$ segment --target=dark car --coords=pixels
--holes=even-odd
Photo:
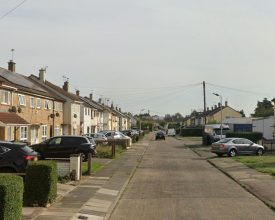
[[[33,161],[37,160],[37,152],[27,146],[26,144],[13,142],[8,142],[0,141],[0,172],[10,173],[17,172],[21,173],[25,172],[26,167],[29,161]]]
[[[41,159],[50,158],[69,158],[71,154],[82,154],[84,158],[84,160],[87,160],[89,152],[90,154],[91,152],[92,156],[96,155],[96,146],[94,142],[92,144],[91,142],[87,137],[81,136],[55,136],[41,143],[29,146],[39,153]]]
[[[158,131],[155,136],[155,140],[157,140],[161,139],[165,140],[165,135],[162,131]]]

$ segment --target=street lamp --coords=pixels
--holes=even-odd
[[[221,111],[220,109],[221,113],[221,122],[219,123],[221,123],[220,127],[221,133],[221,138],[219,139],[222,139],[222,96],[216,93],[213,93],[213,95],[221,97],[220,98],[220,105],[221,103],[220,107]]]
[[[145,109],[141,109],[140,112],[140,124],[139,122],[140,128],[140,132],[141,130],[141,115],[142,111],[146,110]]]

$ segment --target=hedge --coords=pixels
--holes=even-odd
[[[0,219],[11,220],[20,220],[22,215],[23,195],[24,186],[23,182],[23,178],[19,176],[9,175],[0,175]]]
[[[255,143],[262,139],[263,135],[261,132],[227,132],[226,135],[227,138],[231,137],[246,138],[250,140]]]
[[[56,163],[53,161],[38,161],[34,162],[27,166],[26,173],[25,181],[24,204],[28,206],[46,206],[51,203],[56,199],[57,195],[57,182],[58,178],[57,167]]]
[[[201,137],[202,135],[202,130],[203,132],[202,128],[184,128],[181,130],[181,134],[182,136],[191,137]]]

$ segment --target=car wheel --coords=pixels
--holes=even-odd
[[[262,150],[261,148],[257,150],[256,155],[261,156],[262,156],[264,152],[263,149]]]
[[[237,151],[235,149],[231,149],[228,154],[228,156],[233,157],[235,157],[237,155]]]

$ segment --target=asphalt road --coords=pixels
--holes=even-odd
[[[228,177],[215,168],[206,161],[184,146],[184,142],[173,138],[167,138],[167,141],[151,141],[150,146],[145,154],[112,214],[110,220],[158,220],[163,219],[167,220],[178,219],[199,219],[220,219],[275,219],[275,213],[262,202],[248,192]]]

